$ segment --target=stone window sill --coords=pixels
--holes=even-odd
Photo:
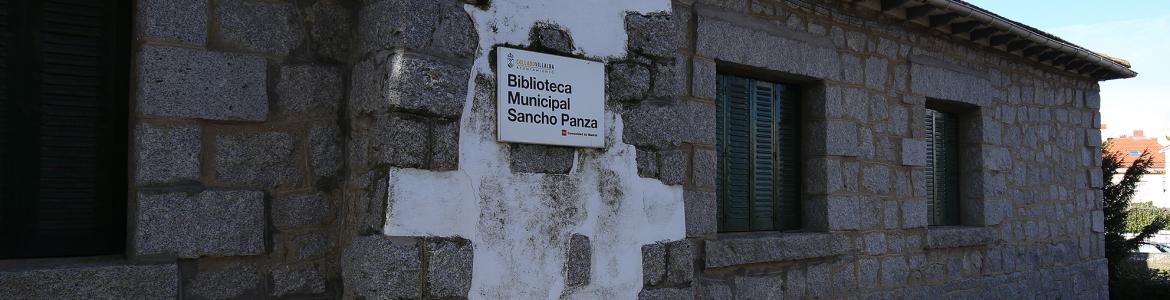
[[[754,233],[726,233],[720,234],[714,239],[705,241],[705,268],[718,268],[739,265],[762,263],[768,263],[835,256],[845,253],[849,250],[844,238],[831,233],[817,232],[758,232]]]
[[[981,246],[993,243],[992,229],[987,227],[965,226],[932,226],[927,228],[927,241],[924,246],[929,249],[935,249],[965,247]]]
[[[174,298],[178,296],[179,269],[175,263],[163,264],[132,264],[120,256],[101,256],[99,257],[80,257],[0,260],[0,289],[6,289],[5,296],[19,299],[62,298],[144,298],[159,299]]]
[[[39,270],[48,269],[67,268],[83,266],[107,266],[123,264],[128,264],[128,262],[122,255],[107,255],[105,256],[65,257],[39,258],[22,258],[0,259],[0,272],[9,272],[21,270]]]

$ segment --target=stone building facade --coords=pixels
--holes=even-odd
[[[1008,20],[998,23],[970,14],[969,5],[946,1],[815,1],[677,0],[673,1],[369,0],[357,1],[137,0],[134,11],[128,216],[125,254],[109,257],[0,262],[0,294],[29,298],[370,298],[580,299],[983,298],[1108,298],[1099,161],[1099,81],[1134,76],[1125,64],[1074,46],[1042,43],[1039,39],[1060,40]],[[803,120],[801,230],[730,233],[718,231],[716,116],[716,74],[732,74],[787,82],[801,87]],[[606,64],[606,147],[596,150],[496,142],[495,49],[501,46],[592,60]],[[939,101],[967,106],[961,129],[964,167],[961,226],[927,226],[925,118],[927,103]]]

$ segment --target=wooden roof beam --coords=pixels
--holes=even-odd
[[[1023,56],[1027,57],[1031,57],[1047,50],[1048,48],[1042,45],[1035,45],[1030,47],[1026,48],[1022,51]]]
[[[881,0],[881,10],[884,12],[893,10],[902,7],[908,0]]]
[[[971,31],[970,35],[970,40],[975,41],[980,40],[988,37],[992,34],[1000,30],[997,28],[991,27],[982,28]]]
[[[1050,50],[1040,54],[1037,59],[1040,62],[1044,62],[1049,61],[1056,58],[1062,54],[1062,52],[1055,50]]]
[[[907,8],[905,15],[907,20],[913,20],[918,19],[927,15],[936,9],[934,6],[928,5],[918,5],[920,6],[911,7]]]
[[[1006,49],[1006,51],[1011,52],[1012,52],[1023,49],[1028,46],[1033,44],[1034,42],[1027,40],[1017,40],[1007,44]]]
[[[945,14],[934,15],[929,17],[929,26],[932,28],[938,28],[949,24],[955,20],[959,15],[955,13],[943,13]]]
[[[996,47],[1007,43],[1015,40],[1018,38],[1014,35],[1010,34],[1004,34],[1000,35],[996,35],[989,38],[989,46]]]
[[[951,24],[951,34],[961,34],[971,32],[975,28],[983,24],[982,22],[976,21],[968,21],[964,22],[956,23]]]
[[[1088,75],[1102,68],[1101,67],[1101,66],[1094,64],[1089,64],[1080,68],[1077,72],[1080,74],[1084,75]]]

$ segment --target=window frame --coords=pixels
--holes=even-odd
[[[803,181],[804,147],[804,88],[799,84],[778,80],[770,80],[728,72],[716,72],[716,153],[718,162],[716,171],[717,231],[721,233],[783,231],[799,230],[803,228],[803,213],[804,185]],[[725,133],[729,104],[726,92],[728,81],[734,79],[744,80],[748,114],[748,163],[748,179],[746,217],[741,225],[730,225],[727,213],[728,198],[725,190],[728,170],[727,160],[728,150],[724,149],[730,136]],[[756,139],[750,137],[758,130],[757,112],[760,89],[756,89],[761,82],[771,85],[770,93],[772,112],[765,118],[771,118],[771,148],[769,153],[772,157],[768,162],[772,169],[771,209],[768,224],[760,224],[755,207],[757,176],[758,161],[754,156],[759,146]],[[795,139],[795,146],[790,142],[781,142],[783,138]],[[790,199],[784,199],[785,195],[777,195],[782,189]],[[782,157],[788,157],[788,162],[780,163]],[[780,130],[791,131],[781,136]],[[790,180],[783,179],[790,176]]]
[[[926,110],[925,131],[927,159],[926,163],[927,221],[928,226],[954,226],[961,225],[961,208],[963,188],[962,164],[964,160],[960,154],[959,114],[943,110],[934,109],[928,106]],[[943,173],[940,180],[939,172]]]
[[[984,107],[971,103],[931,98],[927,98],[922,107],[923,114],[929,109],[953,114],[957,118],[958,164],[958,217],[958,221],[945,224],[930,224],[929,217],[922,222],[930,227],[957,226],[978,227],[998,224],[1002,218],[1000,198],[1002,191],[993,189],[996,185],[991,183],[1004,180],[1002,162],[994,162],[992,156],[997,147],[990,136],[985,135],[998,133],[999,128],[989,128],[999,126],[984,111]],[[927,204],[922,207],[927,210],[923,215],[929,215],[929,197]],[[1000,151],[999,156],[1007,155],[1005,151]],[[923,144],[925,145],[925,137],[923,133]],[[919,126],[923,126],[925,122],[921,122]]]
[[[84,45],[96,47],[93,58],[85,61],[95,65],[97,75],[92,77],[94,111],[92,127],[81,126],[74,131],[92,130],[95,141],[93,151],[81,151],[93,155],[94,176],[92,180],[95,185],[88,203],[93,218],[87,222],[92,233],[87,235],[72,234],[76,239],[50,235],[40,229],[35,210],[47,203],[38,189],[32,188],[46,171],[40,162],[45,151],[37,150],[43,137],[40,126],[21,126],[40,123],[45,98],[42,84],[54,78],[46,78],[45,56],[51,51],[45,42],[50,21],[42,3],[21,1],[11,2],[8,24],[12,34],[6,42],[10,46],[4,56],[10,74],[20,74],[7,82],[5,98],[25,101],[4,101],[4,113],[18,116],[3,118],[3,128],[21,128],[4,132],[6,142],[18,146],[6,146],[0,184],[10,186],[0,189],[0,204],[4,209],[0,211],[0,235],[8,245],[0,248],[0,260],[59,257],[99,256],[124,254],[127,242],[127,197],[129,154],[130,69],[131,61],[131,2],[118,0],[106,3],[99,11],[89,11],[101,17],[96,36],[80,37],[93,39],[94,43],[67,44],[58,40],[55,47]],[[55,74],[57,82],[71,73]]]

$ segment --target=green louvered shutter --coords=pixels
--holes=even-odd
[[[752,163],[751,226],[751,230],[771,230],[775,228],[776,206],[778,205],[774,189],[777,178],[775,160],[775,114],[776,106],[775,101],[774,84],[756,81],[752,81],[752,101],[751,125]]]
[[[124,248],[127,150],[127,127],[129,64],[129,1],[55,0],[0,0],[1,54],[0,72],[5,86],[0,92],[0,122],[0,141],[3,145],[0,196],[0,223],[0,258],[106,255],[119,253]]]
[[[720,156],[718,161],[719,173],[719,194],[722,219],[720,223],[722,231],[749,231],[751,170],[750,137],[750,83],[747,79],[724,76],[719,76],[719,99],[717,133],[718,137],[717,145]]]
[[[720,202],[720,231],[750,231],[794,229],[799,227],[800,177],[800,132],[799,97],[794,88],[785,85],[731,76],[720,75],[718,79],[717,148],[719,155],[717,183]]]
[[[929,225],[956,225],[960,224],[959,211],[959,158],[957,117],[953,114],[928,109],[925,121],[928,163],[926,174],[928,199]]]
[[[776,195],[782,201],[777,201],[777,215],[776,226],[780,229],[796,229],[800,227],[800,206],[802,177],[801,164],[801,130],[800,97],[797,89],[793,86],[777,84],[778,103],[776,140],[781,142],[776,144],[776,166],[777,170]]]
[[[3,199],[8,192],[6,190],[8,180],[7,175],[9,167],[7,163],[8,151],[9,143],[6,138],[8,134],[7,129],[8,125],[7,108],[9,100],[8,91],[8,85],[12,82],[9,74],[11,70],[8,63],[12,34],[12,28],[10,24],[11,12],[10,14],[11,6],[8,0],[0,0],[0,226],[4,226],[8,224],[5,211],[12,210]],[[4,232],[0,228],[0,238],[5,238]]]

